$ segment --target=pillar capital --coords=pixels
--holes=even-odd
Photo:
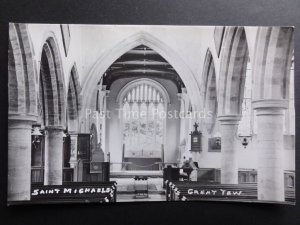
[[[60,131],[65,130],[65,127],[61,125],[56,125],[58,126],[55,125],[51,126],[53,125],[49,126],[45,126],[45,130],[49,130],[47,131],[51,130],[55,130]]]
[[[224,115],[218,116],[218,120],[220,121],[221,125],[237,125],[239,122],[241,118],[241,115],[237,114],[231,114],[229,115]]]
[[[282,99],[264,99],[260,100],[256,100],[252,102],[253,108],[254,109],[257,111],[257,116],[268,115],[283,115],[283,110],[287,109],[288,107],[288,100]]]
[[[254,109],[271,109],[269,108],[287,109],[288,107],[288,100],[284,99],[259,99],[261,100],[256,100],[252,101],[252,104]]]
[[[33,114],[23,114],[9,113],[8,116],[8,120],[21,121],[27,122],[25,121],[32,122],[36,122],[37,120],[37,115]]]

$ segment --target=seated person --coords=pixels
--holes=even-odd
[[[193,169],[190,174],[190,180],[193,181],[197,181],[198,176],[198,172],[197,170],[198,168],[199,170],[198,163],[193,161],[191,157],[189,160],[189,162],[192,169]]]
[[[193,171],[194,169],[195,171],[196,167],[193,162],[191,157],[190,159],[189,157],[189,160],[185,160],[185,156],[184,158],[184,161],[182,167],[180,167],[184,170],[182,171],[187,174],[187,175],[188,180],[190,180],[190,176]]]

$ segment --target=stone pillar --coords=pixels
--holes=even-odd
[[[61,185],[63,180],[63,128],[59,126],[50,126],[45,128],[45,161],[44,180],[44,184],[47,185]]]
[[[31,136],[32,124],[35,118],[26,116],[19,117],[17,116],[13,117],[9,116],[8,123],[8,201],[15,201],[30,200],[31,182]]]
[[[283,158],[283,130],[284,116],[283,112],[288,106],[288,102],[285,100],[258,100],[253,102],[253,107],[257,112],[257,137],[258,159],[258,199],[266,201],[285,201],[284,192],[284,181]]]
[[[78,138],[78,134],[74,133],[69,133],[70,137],[71,152],[70,157],[70,167],[73,168],[73,181],[78,181],[78,159],[77,148]]]
[[[238,184],[238,159],[236,146],[237,136],[237,132],[238,124],[240,120],[241,116],[239,115],[224,115],[217,118],[220,120],[221,145],[221,184]]]

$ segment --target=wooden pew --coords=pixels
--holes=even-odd
[[[285,200],[288,202],[294,203],[296,202],[295,187],[285,187]]]
[[[195,182],[189,181],[190,182],[176,181],[166,181],[166,201],[193,201],[208,200],[243,201],[257,201],[257,183],[241,184],[232,185],[228,184],[207,184],[199,182]],[[295,188],[290,188],[285,190],[285,201],[290,203],[295,202]]]
[[[81,203],[98,202],[102,203],[109,202],[116,202],[116,193],[117,191],[116,182],[71,182],[69,183],[65,183],[62,185],[44,185],[40,183],[32,184],[31,189],[31,199],[30,203],[38,203],[36,204],[45,203],[58,203],[56,202],[64,203],[68,203],[72,202]]]

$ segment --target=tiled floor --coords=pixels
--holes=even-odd
[[[137,202],[154,201],[166,201],[166,198],[164,194],[149,194],[149,197],[147,198],[136,198],[135,199],[134,194],[118,194],[117,197],[117,202]]]

